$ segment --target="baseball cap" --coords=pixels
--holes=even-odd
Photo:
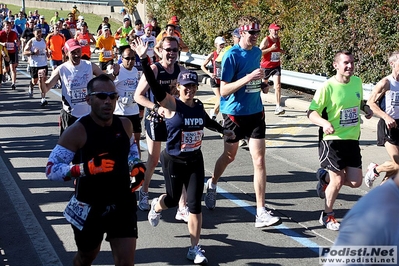
[[[65,42],[64,48],[65,52],[69,51],[71,52],[79,48],[81,48],[81,46],[77,40],[73,39],[69,39],[69,40]]]
[[[177,16],[172,16],[170,20],[174,22],[177,22],[178,24],[179,20]]]
[[[84,26],[88,27],[87,22],[82,22],[81,25],[81,27],[85,27]]]
[[[105,30],[109,30],[109,29],[108,25],[103,25],[102,28],[103,32]]]
[[[44,19],[46,18],[42,15],[41,14],[40,19]]]
[[[214,43],[220,45],[221,44],[225,44],[226,42],[224,38],[220,36],[218,37],[216,37]]]
[[[130,18],[125,16],[123,20],[123,22],[130,21]]]
[[[149,23],[145,25],[144,29],[151,28],[152,28],[152,24],[150,23]]]
[[[181,85],[195,84],[198,85],[198,76],[196,72],[192,71],[184,71],[180,72],[177,79],[177,83]]]
[[[36,25],[33,29],[33,31],[36,31],[41,30],[41,27],[37,26]]]
[[[238,28],[234,29],[234,31],[232,32],[232,36],[235,37],[240,38],[241,36],[240,35],[239,28]]]
[[[120,11],[120,13],[122,13],[127,10],[124,8],[123,7]]]
[[[135,21],[135,25],[139,25],[144,23],[139,19],[138,19]]]
[[[166,27],[171,26],[176,27],[177,26],[176,22],[175,22],[171,20],[169,20],[167,25],[166,26]]]
[[[276,23],[272,23],[271,25],[270,23],[269,29],[278,30],[280,30],[280,25],[279,27]]]
[[[79,21],[80,20],[84,19],[84,17],[82,16],[78,16]]]

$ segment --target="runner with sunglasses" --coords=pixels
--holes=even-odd
[[[261,98],[263,71],[260,67],[261,51],[256,45],[260,32],[260,23],[257,18],[250,16],[242,16],[239,21],[239,30],[241,37],[239,43],[235,45],[224,54],[222,64],[220,91],[221,92],[220,111],[223,115],[225,127],[234,131],[236,136],[233,140],[227,140],[224,144],[224,152],[216,162],[212,178],[208,180],[206,185],[207,191],[205,198],[205,204],[208,209],[215,210],[216,202],[216,193],[217,183],[227,166],[234,161],[237,152],[240,139],[249,138],[248,144],[254,168],[254,177],[253,179],[257,206],[256,211],[255,227],[262,227],[274,225],[280,221],[280,217],[273,216],[271,212],[265,209],[266,172],[265,151],[265,115]]]
[[[46,81],[46,70],[38,70],[39,80],[39,87],[42,93],[46,93],[57,84],[58,80],[61,82],[62,106],[60,117],[60,136],[64,130],[79,118],[89,113],[90,111],[90,106],[86,103],[87,89],[87,83],[94,77],[103,74],[102,70],[97,65],[86,60],[81,59],[81,46],[77,40],[73,39],[70,39],[65,43],[64,50],[69,60],[62,64],[53,71],[51,77]],[[118,64],[114,64],[112,73],[107,75],[113,80],[119,73],[120,66]]]
[[[130,187],[129,166],[127,158],[133,156],[136,152],[133,145],[129,145],[133,129],[129,119],[113,115],[118,95],[114,84],[110,78],[103,74],[88,82],[86,100],[91,109],[90,113],[83,116],[63,133],[56,146],[50,154],[46,169],[46,175],[50,180],[61,181],[67,181],[73,179],[76,183],[75,192],[64,211],[64,216],[72,226],[75,241],[78,249],[73,261],[73,265],[91,265],[100,251],[101,243],[106,232],[105,240],[109,242],[116,265],[134,265],[137,234],[136,198]]]

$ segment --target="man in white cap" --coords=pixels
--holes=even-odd
[[[89,113],[90,111],[90,107],[85,100],[87,95],[87,84],[94,76],[98,76],[104,74],[97,65],[86,60],[81,60],[81,46],[77,40],[73,39],[69,39],[65,44],[64,50],[69,59],[53,71],[51,77],[46,81],[46,70],[39,70],[39,87],[42,93],[46,93],[57,84],[58,80],[61,80],[62,103],[63,107],[61,111],[60,119],[61,133],[69,126],[79,118]],[[107,74],[113,81],[119,74],[120,66],[116,64],[113,67],[113,73]]]
[[[43,39],[45,39],[50,32],[50,27],[46,21],[45,22],[45,18],[42,14],[39,18],[39,23],[37,25],[40,29],[41,27],[42,35]]]

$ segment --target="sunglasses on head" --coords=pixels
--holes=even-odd
[[[124,57],[122,58],[129,61],[130,60],[135,60],[135,56],[131,57]]]
[[[170,48],[163,48],[163,50],[165,50],[167,52],[175,52],[175,53],[179,51],[179,49],[177,48],[172,48],[174,49]]]
[[[93,92],[88,95],[92,96],[94,95],[101,100],[106,100],[108,96],[111,100],[117,99],[116,98],[118,97],[118,93],[116,92]]]

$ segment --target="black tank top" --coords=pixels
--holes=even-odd
[[[126,132],[120,119],[114,115],[112,126],[102,127],[94,122],[90,115],[86,115],[77,120],[85,127],[87,138],[85,145],[76,153],[79,154],[81,163],[89,161],[94,157],[104,153],[108,153],[106,157],[115,161],[114,170],[110,172],[94,175],[85,176],[77,179],[76,190],[76,196],[78,200],[93,205],[111,205],[127,199],[131,193],[129,188],[130,184],[130,178],[128,166],[128,155],[130,147],[130,140]]]
[[[177,82],[177,78],[180,72],[180,68],[177,62],[175,63],[174,68],[174,72],[170,75],[159,62],[156,62],[155,65],[156,66],[158,71],[157,80],[158,82],[165,91],[170,94],[174,94],[176,90]],[[151,91],[150,96],[150,100],[155,103],[154,95],[153,95]]]

